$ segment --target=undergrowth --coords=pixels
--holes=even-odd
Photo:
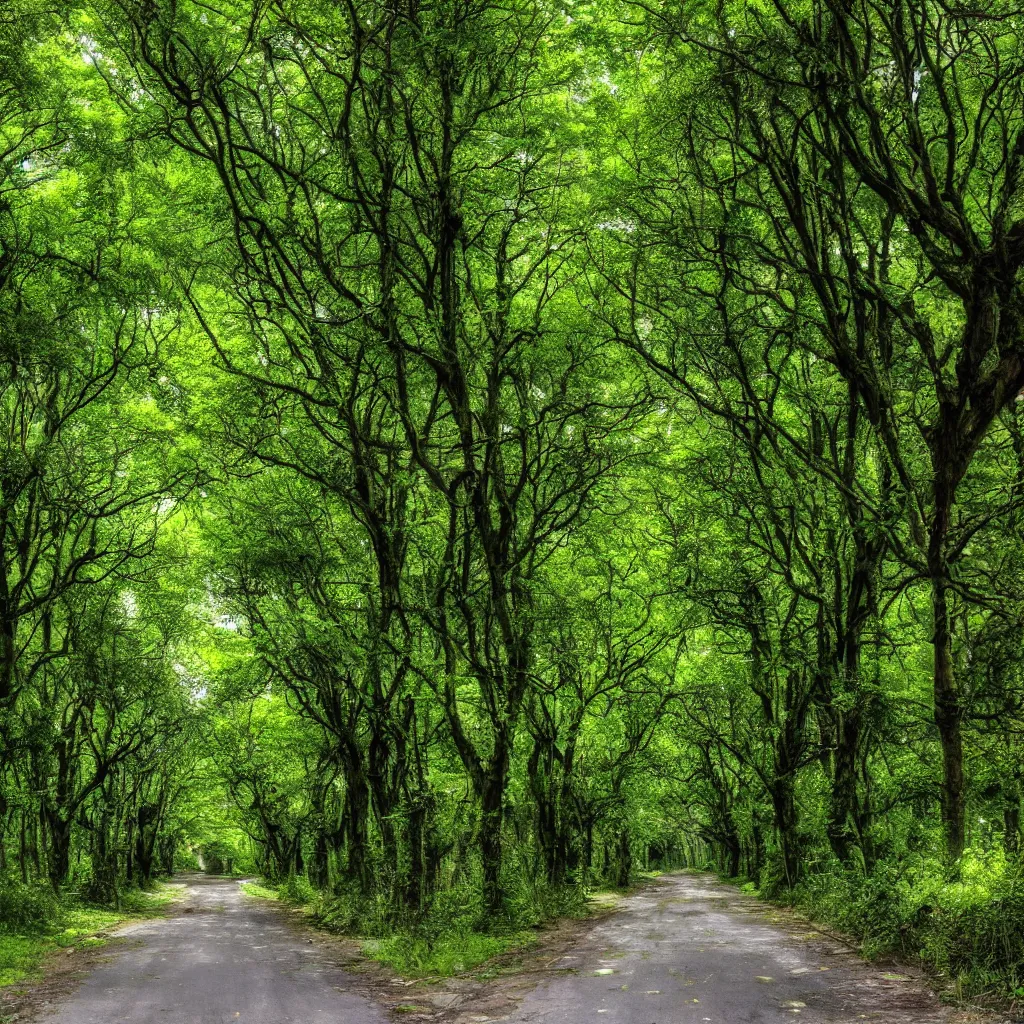
[[[172,893],[161,889],[151,892],[128,890],[121,893],[121,907],[117,910],[85,904],[75,893],[69,893],[59,900],[48,884],[30,885],[0,879],[0,987],[9,986],[33,974],[47,953],[58,948],[87,948],[105,943],[102,933],[128,920],[152,915],[174,898]]]
[[[468,886],[438,891],[424,910],[415,916],[398,907],[385,889],[366,894],[354,888],[339,887],[327,894],[318,890],[300,875],[274,887],[250,882],[241,886],[250,896],[280,900],[302,907],[317,927],[333,933],[360,937],[364,954],[406,977],[446,977],[474,971],[497,955],[530,946],[535,940],[535,929],[558,917],[581,917],[589,913],[587,891],[581,886],[556,887],[523,884],[510,890],[501,915],[483,915],[477,888]]]
[[[429,938],[407,933],[400,933],[389,938],[365,941],[362,948],[365,955],[386,965],[406,978],[449,977],[474,970],[496,956],[514,949],[525,948],[536,939],[531,933],[515,933],[507,935],[493,935],[476,932],[464,932]]]
[[[919,961],[930,971],[948,980],[958,998],[990,997],[1001,1000],[1024,1001],[1024,867],[999,852],[968,851],[954,873],[935,860],[922,857],[879,864],[870,876],[840,868],[807,876],[788,896],[779,896],[780,901],[792,903],[801,913],[858,939],[865,955],[874,958],[891,953]]]

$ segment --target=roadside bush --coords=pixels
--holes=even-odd
[[[358,935],[370,940],[363,945],[365,954],[388,965],[400,974],[411,977],[446,976],[472,970],[495,955],[530,942],[532,937],[522,931],[525,926],[536,923],[557,910],[551,898],[543,909],[530,902],[540,893],[521,889],[510,896],[506,915],[482,931],[479,891],[471,884],[438,891],[417,918],[410,918],[400,913],[384,892],[368,895],[344,889],[329,896],[322,896],[314,906],[314,918],[320,926],[332,931]],[[583,902],[573,896],[571,903]]]
[[[61,917],[61,907],[51,887],[45,883],[29,884],[7,879],[0,879],[0,931],[21,934],[48,931],[58,923]]]
[[[557,886],[524,882],[511,889],[507,899],[508,925],[513,928],[536,927],[547,921],[560,917],[578,917],[585,912],[587,890],[582,884]]]
[[[582,885],[557,888],[524,882],[510,888],[502,915],[484,918],[478,888],[469,884],[438,890],[417,916],[395,905],[390,887],[368,894],[347,886],[339,887],[331,894],[316,893],[305,878],[295,878],[278,888],[281,897],[297,903],[314,903],[313,916],[319,925],[329,930],[375,938],[389,937],[397,931],[431,941],[454,935],[483,934],[499,935],[522,931],[561,916],[578,916],[585,913],[586,891]]]
[[[499,936],[468,932],[431,939],[406,933],[365,943],[363,948],[365,954],[387,965],[405,977],[449,976],[472,970],[489,959],[516,946],[530,942],[529,936],[506,935]]]
[[[467,885],[442,890],[434,894],[428,907],[419,921],[415,923],[414,933],[428,940],[437,940],[446,935],[470,933],[479,922],[480,906],[479,894],[476,889]]]
[[[977,870],[966,872],[962,880],[943,887],[936,907],[923,930],[921,955],[933,966],[951,978],[963,995],[974,995],[993,990],[1002,994],[1014,993],[1024,986],[1024,876],[1019,865],[1013,864],[985,874]]]
[[[894,952],[916,953],[911,932],[914,919],[927,914],[925,901],[912,899],[912,887],[897,873],[880,865],[874,875],[865,877],[850,870],[811,875],[790,893],[790,899],[795,907],[808,915],[860,940],[865,954],[872,957]],[[915,908],[915,902],[922,904]]]
[[[1016,995],[1024,985],[1024,873],[1018,863],[1006,860],[1001,851],[982,853],[970,850],[961,861],[957,873],[951,877],[940,862],[924,857],[894,865],[879,865],[873,876],[867,878],[852,871],[835,870],[806,878],[792,893],[792,902],[799,910],[860,940],[866,955],[877,956],[892,952],[920,959],[930,970],[947,977],[963,997],[990,994],[1004,997]]]
[[[366,894],[356,886],[342,883],[335,887],[333,892],[320,894],[313,908],[313,918],[318,925],[329,931],[371,937],[382,937],[393,932],[396,926],[394,905],[381,889]]]
[[[279,897],[288,902],[300,905],[304,905],[312,903],[318,899],[320,895],[316,889],[305,876],[290,875],[286,882],[279,886],[277,890]]]

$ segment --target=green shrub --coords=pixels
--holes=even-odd
[[[582,884],[558,886],[543,884],[533,884],[524,882],[510,890],[506,900],[508,927],[515,929],[538,926],[544,922],[560,917],[580,917],[586,913],[587,890]]]
[[[358,887],[340,883],[330,894],[320,894],[312,907],[313,918],[318,925],[329,931],[371,937],[384,937],[394,932],[399,923],[400,914],[388,894],[381,889],[364,894]]]
[[[586,911],[586,890],[581,886],[554,887],[524,883],[511,887],[503,914],[496,917],[483,916],[478,887],[469,884],[437,891],[419,914],[413,915],[399,907],[384,890],[369,894],[344,885],[311,901],[308,896],[306,879],[294,879],[278,890],[284,898],[284,889],[294,885],[302,897],[295,902],[312,902],[314,920],[326,930],[363,936],[365,954],[407,977],[446,976],[471,971],[497,954],[532,943],[534,936],[525,930],[558,916],[582,916]]]
[[[0,989],[21,980],[35,969],[42,957],[44,949],[43,940],[38,937],[30,937],[0,933]],[[6,1020],[0,1016],[0,1021]]]
[[[811,916],[861,940],[865,954],[875,956],[893,952],[918,958],[930,969],[950,979],[962,997],[988,993],[1007,998],[1024,985],[1024,872],[1019,864],[1007,861],[1000,851],[981,853],[969,850],[954,872],[947,872],[941,862],[923,857],[893,865],[881,864],[871,877],[837,869],[808,877],[791,893],[794,906]]]
[[[429,940],[436,940],[446,935],[458,934],[471,932],[480,923],[481,905],[479,891],[473,886],[460,886],[453,888],[439,891],[433,894],[421,917],[415,923],[415,934]]]
[[[0,930],[9,934],[21,934],[43,932],[51,929],[61,920],[61,907],[51,887],[45,883],[26,884],[19,881],[4,879],[0,881]]]
[[[316,889],[305,876],[291,875],[288,880],[277,888],[280,898],[288,902],[300,905],[310,904],[316,901],[320,895]]]
[[[792,902],[801,911],[861,940],[866,956],[876,956],[891,952],[913,952],[907,946],[913,921],[919,912],[908,885],[899,875],[880,866],[873,876],[865,877],[850,871],[836,871],[809,876],[792,893]]]
[[[965,877],[944,887],[923,931],[922,956],[936,968],[953,979],[965,996],[993,990],[1005,994],[1012,993],[1024,984],[1024,876],[1019,865],[1008,865],[1001,872],[993,871],[987,878]]]
[[[445,936],[472,933],[500,935],[538,926],[545,921],[564,916],[581,916],[586,913],[586,890],[581,886],[554,887],[524,883],[510,888],[502,914],[484,915],[478,888],[470,884],[436,891],[419,913],[414,913],[396,903],[389,889],[366,894],[353,887],[340,886],[331,894],[317,894],[304,878],[296,878],[278,889],[282,897],[298,903],[313,904],[313,916],[317,923],[328,930],[375,938],[387,937],[397,931],[434,941]],[[289,895],[289,887],[294,887],[295,895]]]
[[[179,844],[174,853],[174,859],[173,866],[175,872],[192,872],[201,870],[198,859],[194,851],[186,846]]]
[[[131,914],[151,914],[158,911],[163,907],[171,903],[175,899],[173,890],[160,885],[155,889],[145,890],[130,886],[125,886],[119,890],[119,895],[117,907],[120,912]]]
[[[261,899],[278,900],[280,896],[277,889],[253,882],[243,882],[240,887],[245,894]]]

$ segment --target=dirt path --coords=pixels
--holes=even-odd
[[[614,912],[594,922],[565,922],[543,934],[535,949],[497,959],[482,976],[408,982],[373,964],[349,972],[339,965],[351,962],[355,944],[307,932],[279,905],[243,896],[237,882],[191,877],[186,882],[187,903],[174,915],[125,928],[78,989],[37,1018],[47,1024],[232,1024],[327,1024],[386,1024],[389,1018],[438,1024],[706,1024],[770,1024],[797,1019],[812,1024],[969,1024],[996,1024],[1004,1018],[978,1016],[944,1007],[921,977],[862,962],[849,948],[705,875],[673,875],[660,878],[622,901]]]
[[[348,1024],[384,1024],[388,1016],[375,1002],[349,990],[351,977],[339,969],[321,946],[290,927],[272,904],[243,896],[236,881],[189,876],[184,906],[171,917],[151,920],[120,930],[107,962],[98,965],[68,1000],[40,1019],[50,1024],[114,1024],[125,1020],[137,1024],[311,1024],[344,1021]]]

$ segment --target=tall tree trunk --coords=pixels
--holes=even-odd
[[[426,805],[422,799],[415,798],[409,808],[407,816],[407,836],[409,859],[409,867],[404,889],[404,901],[408,910],[418,915],[422,908],[424,888],[427,871],[424,854]]]
[[[794,886],[799,879],[801,871],[798,826],[798,815],[795,800],[792,778],[788,775],[776,779],[772,788],[771,795],[776,827],[779,843],[785,884],[789,887]]]
[[[837,859],[845,865],[849,862],[856,837],[854,822],[857,795],[856,784],[857,756],[860,732],[860,715],[856,708],[838,712],[838,726],[835,733],[836,741],[828,819],[826,828],[830,846]]]
[[[628,827],[622,826],[617,839],[615,862],[615,884],[619,889],[628,887],[632,872],[632,857],[631,840]]]
[[[737,878],[740,873],[741,845],[738,835],[734,832],[730,832],[726,837],[724,843],[726,855],[726,860],[725,867],[729,878]]]
[[[365,888],[369,882],[368,818],[370,803],[370,794],[366,780],[358,766],[348,764],[345,771],[346,785],[345,813],[347,848],[347,875]]]
[[[46,811],[46,819],[50,835],[49,860],[49,874],[51,883],[54,889],[59,891],[67,881],[70,873],[70,857],[72,824],[70,820],[65,820],[59,813]]]
[[[934,717],[940,740],[943,769],[941,788],[941,810],[947,859],[955,862],[962,856],[965,845],[965,803],[963,766],[962,707],[953,664],[949,575],[946,547],[952,501],[952,488],[937,475],[935,516],[929,539],[928,566],[931,579]]]
[[[504,795],[506,786],[507,758],[502,758],[496,753],[495,757],[500,759],[501,763],[497,764],[492,763],[485,779],[481,797],[481,815],[479,839],[483,880],[482,890],[484,907],[487,915],[497,915],[502,912],[504,903],[504,891],[502,885],[503,851],[502,834],[504,822]]]
[[[1020,797],[1015,792],[1007,801],[1004,807],[1004,848],[1008,857],[1015,858],[1020,854]]]

